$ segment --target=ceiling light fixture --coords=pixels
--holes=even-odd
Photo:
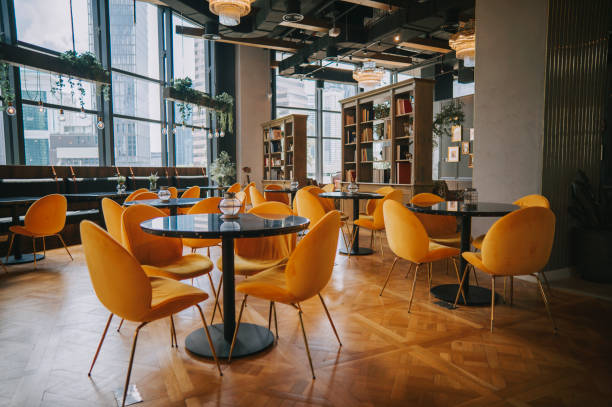
[[[295,23],[301,21],[305,18],[301,13],[301,8],[299,0],[287,0],[287,12],[282,16],[282,20],[286,22]]]
[[[451,36],[449,40],[449,45],[456,53],[456,57],[463,60],[465,67],[473,67],[475,64],[475,23],[473,19],[466,23],[461,21],[459,31]]]
[[[359,86],[365,89],[373,88],[380,84],[382,80],[384,73],[384,69],[376,67],[376,63],[373,61],[365,61],[362,66],[356,69],[353,74],[353,78],[358,82]]]
[[[237,26],[240,22],[240,18],[245,16],[251,12],[251,3],[255,0],[209,0],[209,8],[211,12],[219,16],[219,23],[226,26]]]

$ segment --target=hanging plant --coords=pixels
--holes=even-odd
[[[185,103],[178,103],[177,106],[181,117],[181,121],[184,126],[191,117],[193,112],[193,108],[191,104]]]
[[[219,185],[230,185],[234,178],[236,174],[236,170],[235,165],[231,160],[229,155],[226,151],[222,151],[219,155],[213,162],[210,169],[210,178],[214,181]]]
[[[463,103],[459,100],[452,101],[442,106],[440,112],[435,115],[435,119],[433,123],[433,133],[438,137],[443,135],[451,137],[452,133],[451,132],[452,126],[462,125],[465,119],[465,115],[463,111]]]
[[[5,111],[10,103],[14,103],[15,95],[10,83],[9,76],[9,65],[3,62],[0,66],[0,100],[2,101],[2,105],[0,107],[0,111]]]
[[[233,114],[234,98],[230,95],[224,92],[219,95],[215,96],[215,100],[225,105],[225,108],[222,110],[217,110],[217,119],[221,128],[233,133]]]
[[[70,50],[59,55],[59,59],[70,67],[77,75],[85,77],[99,77],[108,78],[109,74],[92,53],[88,52],[80,54],[74,51]],[[102,95],[105,101],[110,99],[110,88],[109,84],[103,83],[96,83],[96,93]],[[65,82],[62,74],[59,74],[54,86],[51,90],[52,94],[62,91],[65,86]],[[78,79],[76,86],[79,93],[79,102],[81,107],[84,108],[84,97],[86,92],[81,80]],[[75,84],[70,76],[68,80],[71,90],[71,94],[74,98],[75,89]]]

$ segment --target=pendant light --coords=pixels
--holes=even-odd
[[[59,111],[59,121],[65,121],[65,116],[64,111],[65,110],[61,109]]]
[[[16,109],[12,102],[8,102],[7,105],[6,112],[8,116],[14,116],[16,113]]]
[[[454,49],[456,53],[456,57],[463,60],[465,67],[473,67],[475,64],[475,23],[473,19],[466,23],[461,21],[459,32],[450,36],[449,43],[450,48]]]
[[[219,16],[219,23],[226,26],[237,26],[240,22],[240,18],[250,13],[251,9],[251,3],[255,0],[209,0],[209,8],[211,12]]]
[[[384,71],[382,68],[377,68],[375,61],[365,61],[362,66],[356,69],[353,74],[353,78],[357,81],[360,87],[365,88],[373,88],[379,85],[383,79]]]
[[[98,117],[98,120],[96,125],[99,130],[103,130],[105,126],[104,122],[102,117]]]

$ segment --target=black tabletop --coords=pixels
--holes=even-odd
[[[224,190],[230,187],[222,186],[202,186],[199,188],[206,190]]]
[[[184,215],[155,218],[141,223],[141,228],[148,233],[169,237],[199,238],[240,237],[259,237],[293,233],[308,228],[309,220],[305,218],[296,216],[270,215],[263,217],[252,214],[240,214],[238,219],[221,219],[221,214],[198,214],[196,215]]]
[[[297,188],[293,189],[289,188],[284,188],[286,189],[264,189],[264,192],[273,193],[294,193],[298,191],[298,189]]]
[[[126,206],[141,204],[148,205],[159,208],[185,207],[190,207],[203,200],[203,198],[172,198],[165,201],[159,199],[139,200],[132,201],[123,203]]]
[[[414,212],[445,215],[462,215],[486,217],[496,217],[503,216],[515,210],[519,209],[519,206],[511,204],[501,203],[482,202],[472,205],[467,205],[460,201],[445,201],[429,206],[420,206],[412,204],[408,204],[407,207]]]
[[[354,193],[346,192],[334,191],[336,192],[325,192],[318,195],[323,198],[342,199],[380,199],[384,197],[383,195],[375,193],[362,192],[358,192]]]

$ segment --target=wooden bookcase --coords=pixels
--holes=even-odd
[[[387,185],[400,185],[426,187],[432,186],[432,145],[433,93],[434,81],[414,78],[360,94],[340,101],[342,108],[343,144],[342,153],[342,181],[349,182],[347,171],[354,171],[358,184]],[[388,114],[385,110],[382,106],[388,106]]]
[[[297,180],[301,186],[306,185],[307,178],[306,157],[307,115],[292,114],[269,121],[261,124],[262,128],[263,148],[264,153],[263,162],[263,185],[275,183],[288,186],[293,179]]]

